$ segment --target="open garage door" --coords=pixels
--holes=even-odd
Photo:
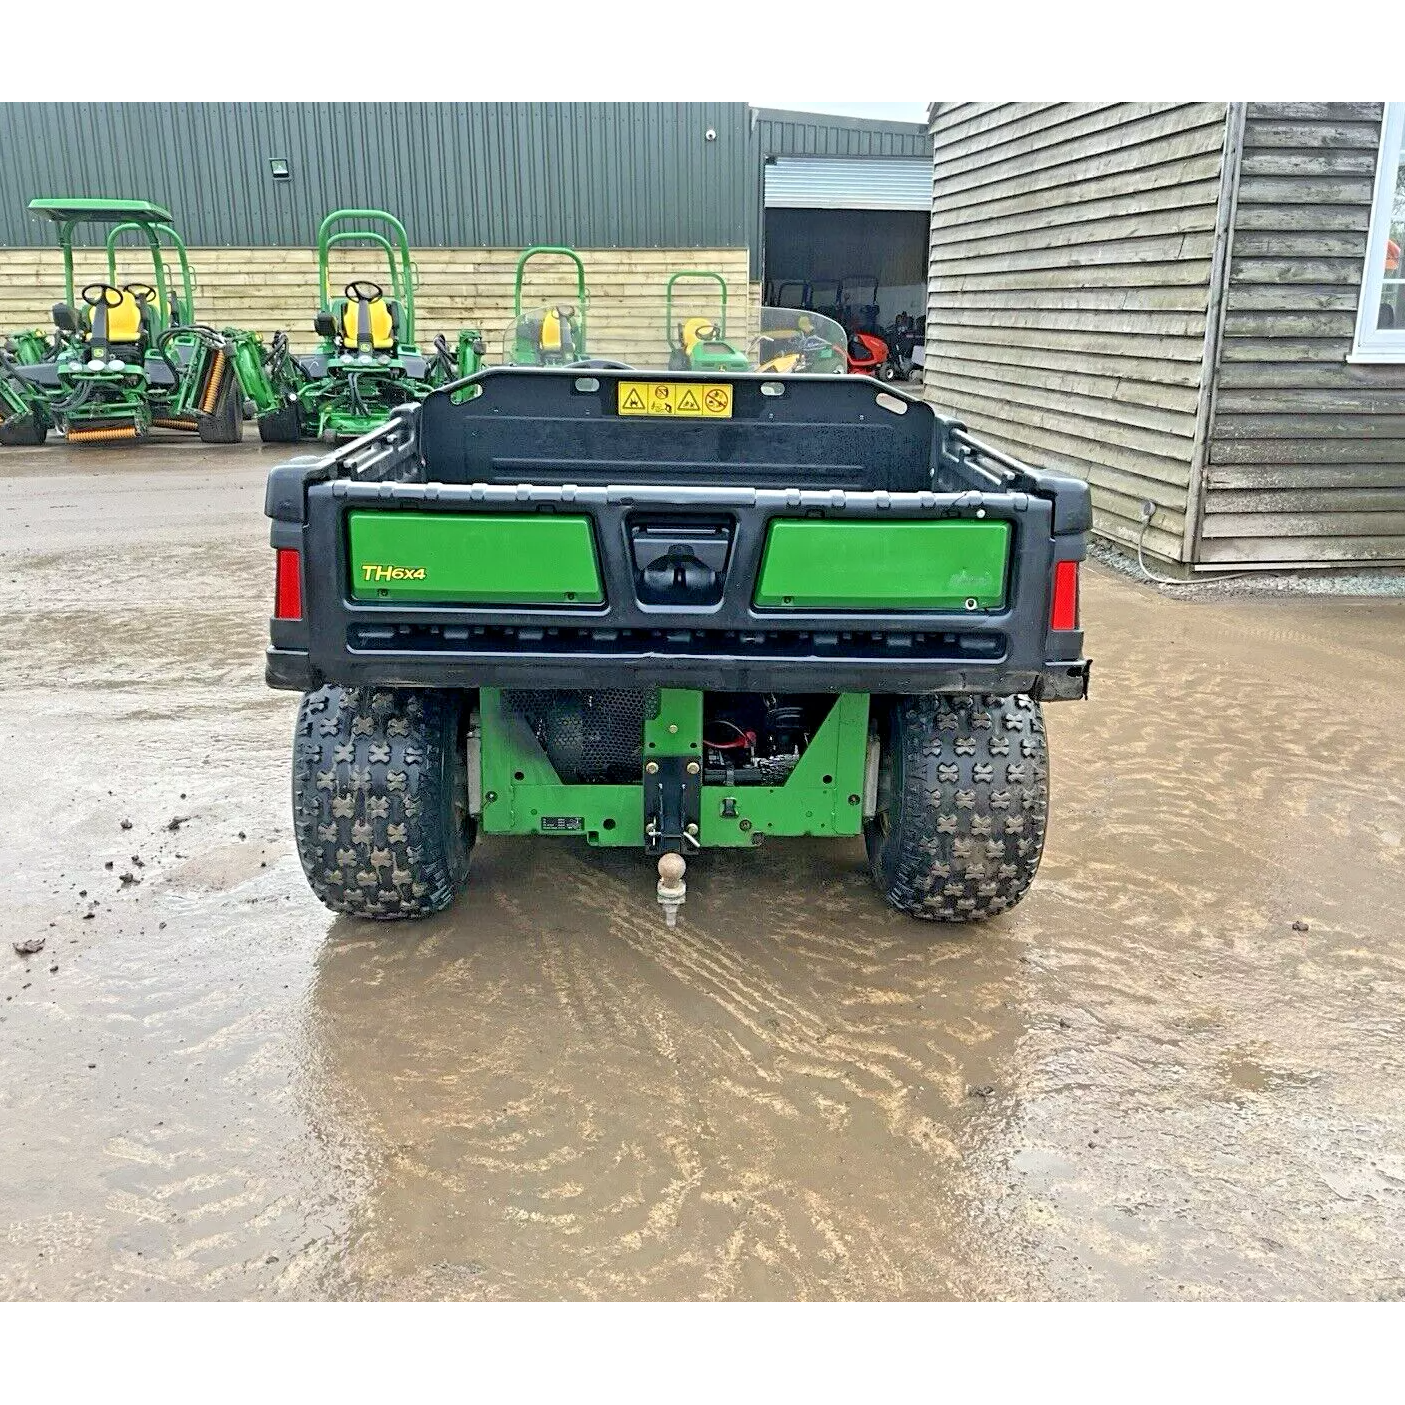
[[[895,352],[885,373],[901,380],[913,375],[924,339],[932,173],[926,158],[775,156],[765,164],[764,297],[769,305],[803,307],[837,318],[851,334],[852,368],[866,369],[856,334],[875,336]]]
[[[767,208],[786,208],[931,211],[932,169],[928,160],[907,158],[858,158],[774,157],[765,166],[765,204]]]

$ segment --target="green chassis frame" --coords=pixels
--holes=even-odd
[[[681,270],[671,275],[666,283],[665,298],[666,331],[670,354],[670,369],[705,371],[747,371],[752,369],[746,350],[739,351],[727,342],[727,321],[728,289],[724,276],[714,270]],[[720,310],[715,338],[696,347],[693,355],[689,357],[676,334],[673,307],[674,286],[677,282],[688,279],[715,282],[720,290]]]
[[[700,847],[747,847],[760,843],[763,836],[855,836],[861,832],[864,784],[868,747],[869,694],[840,694],[783,786],[701,786]],[[569,784],[562,782],[524,720],[504,705],[500,689],[482,689],[479,698],[482,829],[489,834],[569,834],[603,847],[644,847],[644,784]],[[702,758],[703,693],[695,689],[660,689],[658,715],[644,722],[643,761],[666,757]]]
[[[532,259],[547,256],[565,257],[574,264],[576,274],[578,310],[575,354],[577,359],[589,358],[587,338],[588,295],[583,260],[574,249],[564,246],[532,246],[523,251],[517,262],[514,283],[514,305],[510,363],[517,365],[537,365],[536,343],[529,343],[520,335],[520,325],[523,315],[522,296],[526,267]]]

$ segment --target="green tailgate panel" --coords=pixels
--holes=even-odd
[[[590,522],[585,516],[354,511],[348,517],[353,599],[437,603],[509,604],[598,604],[604,599]]]
[[[1007,570],[1012,528],[1007,521],[899,521],[777,520],[772,523],[762,561],[755,599],[757,606],[786,609],[960,609],[973,599],[979,608],[999,608],[1005,604]]]

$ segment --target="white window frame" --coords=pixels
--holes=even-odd
[[[1377,327],[1385,269],[1385,259],[1405,125],[1405,103],[1386,103],[1384,112],[1373,194],[1369,232],[1353,348],[1348,361],[1374,363],[1405,363],[1405,324],[1384,330]],[[1396,275],[1405,274],[1404,267]]]

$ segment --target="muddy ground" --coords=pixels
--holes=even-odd
[[[263,687],[261,658],[273,574],[260,493],[274,450],[174,443],[137,450],[5,450],[0,457],[5,908],[0,956],[0,1295],[13,1298],[542,1297],[1401,1298],[1405,1290],[1405,726],[1405,601],[1175,601],[1093,566],[1085,583],[1094,698],[1049,708],[1055,792],[1050,840],[1034,893],[1016,913],[977,930],[932,930],[886,912],[868,886],[860,843],[796,842],[694,863],[682,926],[663,929],[644,858],[558,841],[481,843],[472,888],[446,917],[384,929],[331,918],[309,895],[291,845],[287,775],[295,698]],[[21,958],[10,942],[37,936],[44,950]]]

